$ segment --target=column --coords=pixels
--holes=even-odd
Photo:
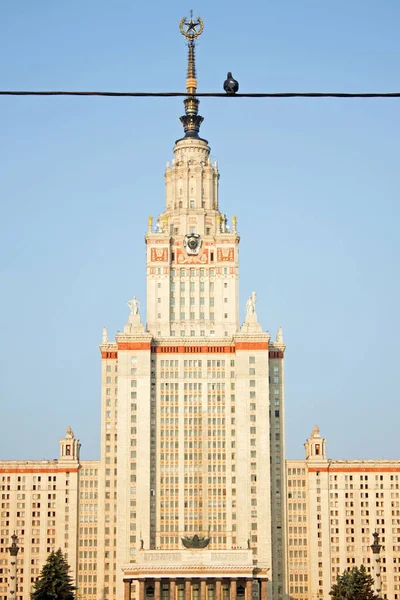
[[[221,588],[222,586],[221,581],[220,579],[216,579],[215,582],[215,600],[221,600]]]
[[[11,536],[12,542],[11,546],[8,548],[10,555],[10,563],[8,583],[9,587],[10,598],[16,600],[17,588],[17,556],[19,551],[19,547],[17,545],[17,536],[15,533]]]
[[[131,580],[129,579],[125,579],[123,580],[124,586],[124,600],[131,600]]]
[[[230,600],[236,600],[237,596],[237,580],[235,579],[231,579],[230,582]]]
[[[161,584],[160,579],[155,579],[154,584],[154,600],[160,600],[160,596]]]
[[[200,581],[200,600],[206,600],[206,580],[202,579]]]
[[[176,580],[174,579],[170,579],[169,596],[169,600],[176,600]]]
[[[185,600],[191,600],[191,580],[187,580],[189,579],[185,580]]]
[[[252,600],[252,579],[247,579],[246,582],[246,600]]]
[[[139,583],[139,600],[144,600],[145,598],[145,580],[140,580]]]
[[[267,581],[266,579],[262,579],[261,582],[261,600],[267,600]]]

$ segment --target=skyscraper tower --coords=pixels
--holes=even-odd
[[[100,521],[99,562],[104,561],[104,575],[99,574],[103,598],[154,598],[158,600],[228,600],[241,595],[250,600],[253,593],[266,600],[268,585],[278,599],[284,592],[284,538],[283,357],[285,349],[281,329],[274,343],[258,322],[255,291],[248,297],[244,323],[239,326],[238,275],[239,238],[235,216],[229,221],[219,207],[218,188],[219,174],[217,164],[211,162],[208,142],[200,136],[201,118],[196,94],[195,41],[204,29],[200,17],[181,20],[180,29],[188,44],[188,70],[186,84],[185,113],[181,119],[185,135],[174,143],[174,157],[165,170],[166,204],[155,223],[150,216],[145,240],[147,273],[146,326],[141,322],[140,303],[135,297],[129,302],[130,315],[122,333],[117,333],[115,342],[108,342],[107,330],[103,330],[102,357],[102,435]]]

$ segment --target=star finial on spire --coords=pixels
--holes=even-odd
[[[198,138],[200,128],[203,118],[198,114],[199,100],[195,96],[197,88],[195,57],[195,40],[200,36],[204,28],[203,20],[199,17],[193,20],[193,11],[190,12],[190,20],[185,17],[181,19],[179,27],[182,34],[188,40],[188,66],[186,84],[188,96],[184,101],[185,113],[180,119],[183,125],[185,133],[185,137]]]

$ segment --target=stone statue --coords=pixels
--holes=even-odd
[[[134,296],[132,300],[128,302],[128,306],[130,309],[130,314],[133,315],[139,315],[140,313],[140,303],[135,296]]]
[[[203,548],[207,547],[211,540],[211,537],[200,537],[196,534],[192,537],[187,536],[180,539],[185,547],[186,548]]]
[[[141,539],[140,542],[141,545],[140,548],[142,551],[144,548],[144,539]]]
[[[320,430],[318,426],[319,425],[316,425],[313,430],[311,435],[313,436],[311,437],[319,437],[320,435]]]
[[[248,299],[246,303],[246,316],[254,315],[256,311],[256,293],[252,292],[251,296]]]

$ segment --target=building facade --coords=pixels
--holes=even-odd
[[[376,531],[382,542],[379,587],[383,598],[400,600],[400,461],[334,461],[326,458],[326,442],[316,427],[306,443],[306,460],[285,462],[284,431],[284,344],[281,327],[274,342],[258,322],[255,291],[249,295],[241,323],[239,302],[239,230],[235,215],[229,221],[219,202],[219,169],[211,160],[209,143],[199,135],[201,123],[194,58],[194,41],[204,28],[201,20],[181,21],[181,29],[189,45],[183,137],[177,140],[165,172],[165,204],[156,220],[149,216],[144,247],[147,283],[145,324],[137,298],[130,300],[127,323],[112,341],[104,328],[101,346],[101,461],[80,461],[80,444],[69,427],[61,443],[57,461],[0,461],[0,600],[10,598],[11,535],[17,533],[17,599],[27,600],[48,554],[59,547],[65,552],[78,590],[77,597],[92,600],[220,600],[282,598],[301,600],[326,599],[338,573],[361,563],[376,577],[378,571],[370,549]]]
[[[302,600],[327,599],[332,585],[343,571],[363,564],[376,581],[376,587],[382,598],[398,600],[400,596],[400,461],[382,460],[331,460],[326,457],[326,439],[321,437],[317,426],[305,443],[306,460],[290,460],[286,461],[287,483],[287,513],[288,591],[291,598]],[[380,549],[380,570],[375,563],[372,547],[375,532],[379,533]]]
[[[27,600],[33,583],[50,550],[60,547],[65,551],[78,587],[78,596],[91,599],[138,598],[212,600],[256,596],[266,600],[267,594],[282,598],[285,584],[284,517],[284,346],[281,329],[273,342],[257,320],[255,291],[248,296],[243,324],[239,317],[239,237],[236,216],[229,221],[219,205],[219,173],[217,163],[211,163],[209,143],[199,135],[202,118],[198,113],[194,49],[195,39],[202,32],[203,21],[190,19],[179,26],[188,43],[188,75],[182,138],[175,143],[172,162],[165,168],[165,206],[155,222],[150,216],[144,245],[147,272],[146,323],[142,322],[139,300],[130,300],[128,322],[112,342],[104,329],[100,348],[102,360],[101,457],[100,462],[79,462],[79,443],[68,429],[58,461],[2,464],[4,489],[0,554],[3,568],[0,595],[6,596],[7,549],[14,527],[22,550],[18,556],[18,598]]]
[[[67,555],[71,568],[72,577],[76,578],[78,570],[78,495],[80,471],[79,453],[80,445],[69,427],[65,436],[60,442],[60,455],[58,460],[26,461],[0,461],[0,487],[1,501],[0,524],[0,597],[8,599],[10,582],[8,577],[11,558],[7,550],[10,545],[11,535],[15,532],[18,538],[19,552],[17,556],[17,594],[20,599],[27,598],[44,562],[51,551],[61,547]]]
[[[245,321],[239,322],[239,235],[235,216],[229,222],[219,203],[219,173],[217,163],[211,163],[209,143],[200,136],[199,100],[195,96],[197,86],[194,59],[194,42],[202,27],[202,21],[180,23],[189,46],[186,110],[181,119],[185,135],[175,143],[172,162],[167,163],[165,174],[166,197],[163,210],[156,220],[149,216],[145,240],[147,282],[146,323],[142,322],[139,300],[129,302],[130,313],[123,331],[111,342],[104,330],[102,346],[102,448],[99,507],[105,568],[103,580],[98,579],[105,598],[131,597],[205,598],[220,600],[228,595],[267,595],[267,584],[271,594],[281,598],[284,590],[284,473],[283,420],[284,383],[283,360],[285,348],[280,330],[275,342],[257,321],[255,292],[247,299]]]

